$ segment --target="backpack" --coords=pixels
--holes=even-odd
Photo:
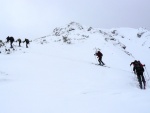
[[[104,55],[99,51],[98,50],[97,55],[98,57],[102,57]]]
[[[139,62],[134,62],[134,65],[137,72],[142,71],[144,72],[144,69],[141,63]]]
[[[9,37],[10,42],[14,42],[14,38],[13,37]]]
[[[25,39],[26,43],[29,44],[29,40],[27,39]]]

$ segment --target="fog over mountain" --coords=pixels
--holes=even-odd
[[[27,38],[34,39],[42,36],[49,33],[52,30],[56,27],[62,25],[68,24],[69,22],[74,21],[81,23],[81,24],[91,26],[95,28],[102,28],[107,29],[125,27],[133,28],[137,29],[141,27],[145,28],[150,29],[150,27],[149,22],[150,18],[149,14],[150,8],[149,6],[150,2],[149,0],[143,0],[145,1],[139,0],[112,0],[81,0],[74,0],[76,1],[68,0],[32,0],[1,0],[0,5],[0,12],[1,16],[0,21],[1,23],[0,30],[1,28],[0,39],[4,39],[8,36],[12,36],[18,38]]]

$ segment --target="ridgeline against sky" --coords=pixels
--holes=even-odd
[[[150,29],[150,27],[149,22],[150,18],[149,14],[150,8],[149,6],[150,2],[149,0],[143,0],[145,1],[139,0],[112,0],[81,0],[77,0],[73,1],[69,0],[62,0],[64,1],[58,0],[23,0],[3,0],[0,4],[0,12],[1,16],[0,20],[1,24],[0,29],[1,29],[0,38],[4,39],[8,36],[20,37],[25,38],[36,38],[50,33],[55,27],[66,24],[72,21],[75,21],[81,23],[82,25],[86,25],[91,26],[97,28],[108,28],[129,27],[135,28],[144,27],[148,29]]]

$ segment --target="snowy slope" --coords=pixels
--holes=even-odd
[[[26,49],[24,44],[20,49],[15,42],[14,44],[16,45],[9,55],[5,53],[5,47],[1,48],[1,53],[0,57],[1,61],[0,70],[0,109],[0,113],[101,113],[149,113],[149,108],[150,102],[149,98],[150,88],[149,81],[147,81],[147,90],[140,90],[138,84],[136,77],[132,72],[132,67],[130,67],[130,63],[136,59],[146,64],[147,73],[149,71],[150,64],[148,58],[150,54],[148,44],[148,37],[149,31],[147,31],[145,35],[143,34],[141,38],[137,38],[136,35],[139,31],[139,30],[128,28],[120,28],[108,30],[102,29],[93,29],[89,30],[90,27],[84,27],[77,23],[70,23],[65,27],[57,29],[57,34],[55,29],[51,35],[36,39],[30,44],[28,49]],[[104,55],[103,60],[110,68],[97,66],[92,63],[97,63],[97,58],[94,56],[95,48],[100,48]],[[150,78],[145,71],[146,80]],[[146,41],[145,45],[140,45],[145,41]],[[6,48],[8,48],[10,44],[6,44]],[[112,33],[115,29],[117,33]],[[67,36],[67,40],[63,38]],[[75,29],[69,31],[68,29]],[[124,36],[124,38],[120,37]]]

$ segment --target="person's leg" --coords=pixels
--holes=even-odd
[[[99,65],[101,65],[101,61],[99,57],[98,59]]]
[[[100,56],[98,60],[99,62],[99,64],[103,66],[105,64],[102,62],[102,58]]]
[[[105,65],[103,61],[102,60],[102,56],[100,59],[102,65]]]
[[[141,77],[140,73],[137,73],[138,80],[141,90],[142,88],[142,84]]]
[[[134,74],[136,74],[135,65],[133,68]]]
[[[10,41],[10,48],[12,48],[12,43]]]
[[[13,42],[11,40],[10,44],[11,48],[13,48],[12,44]]]
[[[141,72],[142,81],[144,85],[144,89],[145,89],[146,83],[145,79],[143,75],[143,72]]]
[[[101,60],[102,65],[105,65],[105,63]]]
[[[26,42],[26,46],[28,49],[28,46],[29,42]]]

